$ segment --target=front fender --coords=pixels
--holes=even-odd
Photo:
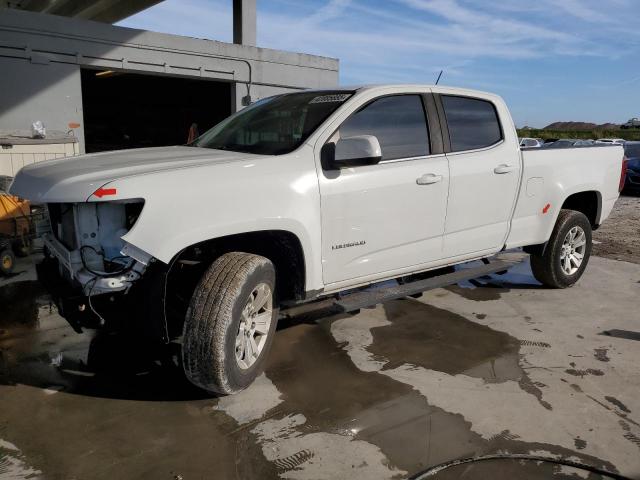
[[[238,162],[222,165],[194,168],[136,176],[115,181],[104,186],[115,188],[121,198],[143,198],[146,204],[133,228],[122,239],[166,264],[182,249],[201,242],[230,235],[269,230],[289,231],[299,239],[304,253],[307,289],[322,289],[320,246],[320,203],[316,172],[312,157],[303,150],[293,154]]]

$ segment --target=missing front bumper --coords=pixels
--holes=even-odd
[[[65,277],[68,282],[78,284],[86,296],[91,296],[126,291],[131,287],[133,283],[139,280],[146,269],[151,257],[136,248],[137,258],[143,254],[147,255],[145,264],[132,256],[131,260],[132,264],[124,273],[111,275],[107,274],[98,275],[88,270],[84,264],[80,250],[69,251],[63,244],[50,234],[46,234],[42,237],[45,245],[49,252],[58,262],[60,276]]]
[[[164,291],[166,267],[158,262],[154,263],[144,277],[129,289],[91,297],[91,304],[81,285],[71,282],[61,274],[61,268],[56,258],[45,258],[36,268],[38,279],[50,294],[60,314],[76,332],[82,333],[84,329],[101,329],[117,332],[127,332],[165,343],[169,340],[164,305]]]

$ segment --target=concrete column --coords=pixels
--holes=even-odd
[[[233,43],[238,44],[256,46],[256,31],[257,27],[256,16],[256,0],[233,0]]]

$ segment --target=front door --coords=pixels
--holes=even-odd
[[[434,261],[441,258],[449,182],[449,170],[445,155],[431,155],[425,109],[422,96],[417,94],[384,96],[367,103],[345,120],[329,141],[359,135],[373,135],[378,139],[382,152],[382,160],[379,164],[322,171],[320,178],[320,189],[322,209],[322,241],[323,275],[325,284],[364,282],[391,275],[400,270]]]

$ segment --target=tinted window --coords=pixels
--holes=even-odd
[[[491,146],[502,139],[501,128],[495,108],[491,102],[472,98],[443,95],[442,99],[449,131],[452,151],[471,150]]]
[[[340,138],[362,135],[373,135],[377,137],[381,147],[383,160],[423,156],[429,154],[428,132],[422,100],[419,95],[400,95],[380,98],[365,106],[350,117],[342,124],[339,130]]]

